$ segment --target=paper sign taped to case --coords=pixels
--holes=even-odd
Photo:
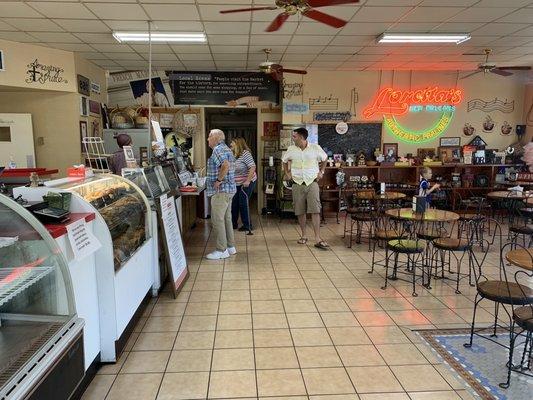
[[[93,233],[89,230],[85,219],[82,219],[66,226],[67,233],[69,240],[75,259],[80,260],[91,254],[100,248],[101,244]]]

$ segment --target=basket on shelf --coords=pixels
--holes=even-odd
[[[144,107],[140,107],[136,110],[136,114],[134,118],[135,127],[141,129],[145,129],[149,127],[148,110]]]
[[[133,118],[131,114],[131,108],[121,109],[117,107],[110,111],[111,128],[116,129],[130,129],[134,127],[134,122]],[[133,111],[133,115],[135,115],[135,111]]]
[[[70,206],[72,194],[68,192],[57,193],[55,192],[49,192],[43,196],[43,200],[48,203],[48,207],[61,209],[65,211],[70,211]]]

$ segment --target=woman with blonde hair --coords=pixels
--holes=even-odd
[[[237,187],[237,191],[232,201],[232,218],[233,228],[237,230],[239,215],[243,224],[238,231],[251,231],[252,227],[250,218],[249,201],[254,189],[257,178],[256,171],[256,166],[249,148],[244,138],[234,138],[231,143],[231,148],[234,154],[236,160],[235,165],[235,180]]]

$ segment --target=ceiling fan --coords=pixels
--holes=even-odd
[[[279,30],[287,19],[291,16],[300,13],[304,16],[335,28],[340,28],[346,25],[347,21],[338,18],[319,11],[315,9],[320,7],[331,6],[346,4],[354,4],[359,2],[359,0],[275,0],[275,6],[267,6],[228,10],[219,11],[222,14],[244,12],[251,12],[265,10],[275,10],[280,9],[282,11],[272,22],[266,29],[267,32],[273,32]]]
[[[283,73],[289,73],[305,75],[308,72],[304,70],[288,69],[285,68],[281,65],[268,60],[272,50],[268,48],[262,49],[266,56],[266,60],[259,64],[259,68],[260,72],[271,75],[274,79],[278,81],[282,81]]]
[[[492,52],[492,49],[487,48],[483,50],[483,53],[463,53],[463,55],[485,55],[485,61],[478,65],[478,70],[461,78],[464,79],[474,75],[482,72],[485,74],[490,72],[498,75],[505,76],[510,76],[514,74],[507,71],[512,70],[531,70],[531,66],[511,66],[499,67],[495,64],[488,61],[489,57]]]

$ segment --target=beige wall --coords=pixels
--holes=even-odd
[[[339,100],[338,111],[346,111],[355,110],[356,115],[351,122],[369,122],[362,118],[362,111],[373,99],[379,88],[391,86],[397,89],[422,88],[432,85],[437,85],[447,88],[461,88],[464,92],[464,99],[458,106],[453,119],[444,135],[446,137],[461,137],[461,144],[466,144],[473,138],[462,135],[463,126],[467,122],[474,126],[477,132],[488,144],[492,148],[504,148],[515,140],[514,129],[516,125],[524,122],[523,111],[525,86],[524,77],[519,74],[509,77],[503,77],[492,74],[481,74],[462,80],[457,80],[457,74],[453,72],[368,71],[370,72],[328,71],[309,71],[306,76],[286,74],[285,78],[290,82],[303,82],[303,96],[290,98],[290,101],[307,103],[310,97],[331,96]],[[501,100],[514,101],[514,111],[510,113],[495,111],[489,114],[496,124],[492,133],[482,133],[482,125],[487,113],[477,110],[467,112],[467,102],[473,99],[492,100],[497,97]],[[382,142],[399,143],[399,154],[412,153],[416,154],[416,149],[420,147],[439,147],[439,138],[420,144],[409,144],[400,141],[384,127],[382,134]],[[432,125],[436,117],[427,112],[401,117],[400,121],[413,130],[419,130]],[[313,112],[326,110],[313,110],[305,116],[283,115],[283,122],[288,124],[313,123]],[[504,137],[499,131],[504,120],[513,126],[513,134]],[[358,93],[358,102],[350,105],[352,88]],[[375,119],[382,121],[380,117]]]
[[[526,134],[523,138],[522,143],[527,143],[533,140],[533,83],[528,83],[525,89],[524,102],[524,124],[526,124]]]
[[[0,72],[0,86],[3,86],[61,91],[76,92],[77,88],[74,57],[72,52],[65,51],[29,44],[20,43],[4,40],[0,40],[0,50],[4,52],[5,71]],[[43,83],[28,81],[29,76],[27,71],[30,69],[29,64],[33,63],[36,59],[40,65],[51,65],[62,68],[63,72],[60,75],[62,79],[61,82],[52,82],[48,80]]]

